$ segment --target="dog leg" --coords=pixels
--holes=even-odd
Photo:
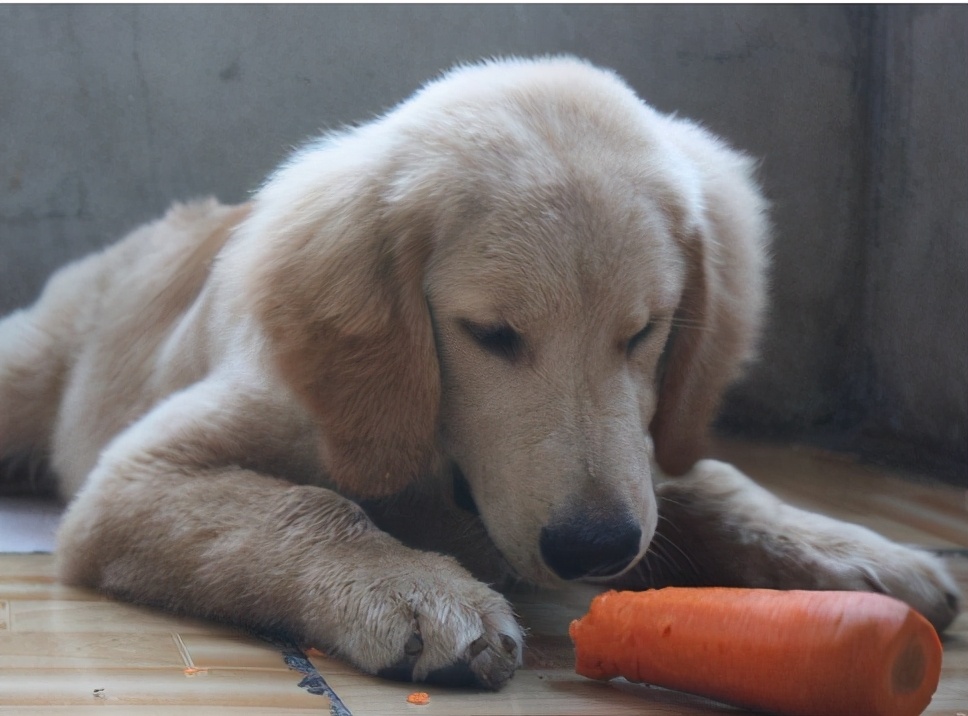
[[[880,592],[902,599],[923,614],[941,632],[958,614],[959,591],[939,559],[924,552],[896,544],[868,529],[789,506],[730,465],[714,460],[702,460],[685,476],[665,479],[658,486],[660,526],[647,559],[630,574],[620,579],[618,585],[629,588],[675,584],[822,590],[855,590]]]
[[[62,307],[48,300],[31,308],[18,311],[0,320],[0,494],[31,494],[52,491],[52,478],[47,466],[51,437],[56,419],[60,396],[69,368],[69,348],[72,338],[58,312]]]
[[[361,502],[369,516],[380,528],[414,549],[445,553],[454,557],[479,580],[500,589],[516,581],[513,571],[489,536],[480,518],[459,507],[453,497],[452,486],[441,482],[416,484],[391,497]]]
[[[229,621],[258,630],[285,633],[305,644],[324,648],[371,673],[397,678],[469,684],[498,689],[511,677],[522,656],[522,633],[505,599],[474,578],[451,557],[410,549],[376,527],[357,504],[323,487],[293,484],[223,462],[216,466],[211,452],[238,443],[238,433],[228,432],[227,400],[212,400],[203,388],[194,388],[163,405],[113,443],[66,514],[59,537],[59,568],[63,581],[93,587],[127,600],[159,606],[180,613]],[[231,395],[246,395],[238,388]]]
[[[52,279],[43,296],[33,307],[16,311],[0,320],[0,459],[25,450],[46,451],[52,431],[75,340],[80,310],[76,298],[72,304],[66,295],[70,282],[89,268],[85,263],[65,268]]]

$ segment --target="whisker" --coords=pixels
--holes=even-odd
[[[697,320],[693,320],[681,318],[671,320],[671,325],[676,328],[688,328],[688,329],[704,331],[709,330],[709,326],[704,322]]]
[[[690,571],[694,576],[699,577],[700,571],[698,567],[691,557],[674,541],[667,536],[661,533],[657,533],[656,536],[660,541],[656,544],[663,550],[670,548],[676,552],[681,558],[682,562],[669,556],[670,561],[675,565],[679,565],[680,571]],[[657,542],[654,537],[653,542]]]

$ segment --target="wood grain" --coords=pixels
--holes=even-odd
[[[280,646],[223,625],[171,616],[154,610],[118,603],[88,591],[57,585],[52,556],[45,554],[0,554],[0,710],[4,714],[83,714],[111,707],[111,713],[160,716],[185,712],[186,706],[212,716],[268,714],[330,714],[330,700],[299,686],[305,675],[287,667]],[[363,675],[326,656],[310,656],[311,662],[352,714],[541,715],[571,715],[704,716],[745,713],[700,698],[622,681],[599,684],[575,675],[566,630],[570,620],[583,614],[595,589],[579,586],[562,592],[522,590],[511,596],[530,635],[523,668],[500,694],[420,686],[431,695],[428,706],[409,705],[405,698],[416,688]],[[791,502],[876,529],[889,537],[943,553],[963,590],[968,594],[968,491],[894,475],[806,449],[720,442],[715,454],[731,461]],[[968,617],[962,614],[946,636],[941,684],[926,714],[936,716],[968,715]]]

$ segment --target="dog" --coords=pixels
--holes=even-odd
[[[704,458],[704,438],[724,391],[753,357],[765,306],[769,224],[753,161],[694,123],[653,111],[617,75],[570,57],[460,65],[370,123],[330,134],[296,152],[244,206],[224,206],[211,199],[179,206],[112,246],[55,273],[35,305],[0,322],[0,456],[45,455],[68,507],[58,535],[59,578],[126,600],[286,635],[328,650],[368,673],[400,679],[501,688],[522,661],[523,633],[499,587],[516,581],[551,587],[579,580],[634,589],[680,584],[879,591],[906,600],[942,630],[958,611],[958,591],[939,560],[860,528],[786,506],[728,464]]]

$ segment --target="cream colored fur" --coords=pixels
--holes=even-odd
[[[379,120],[323,139],[295,154],[245,207],[225,207],[210,201],[175,207],[164,218],[54,276],[36,305],[0,322],[0,455],[47,453],[70,507],[59,535],[61,578],[131,600],[285,633],[333,651],[371,673],[501,687],[521,660],[522,634],[505,599],[478,579],[561,584],[573,545],[586,561],[610,554],[609,525],[625,529],[627,555],[586,575],[639,588],[672,581],[881,590],[906,599],[943,628],[956,613],[956,589],[938,561],[862,529],[783,506],[728,465],[701,459],[705,432],[725,388],[752,355],[764,303],[767,223],[750,161],[690,122],[656,113],[611,73],[568,59],[497,62],[455,69]],[[469,491],[480,515],[458,508],[460,483]]]

